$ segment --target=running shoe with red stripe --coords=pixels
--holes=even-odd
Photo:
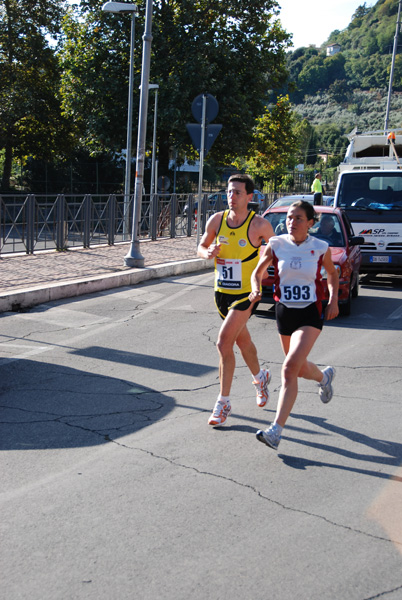
[[[231,406],[230,402],[225,402],[218,399],[216,403],[212,413],[207,423],[213,427],[216,427],[224,424],[231,412]]]
[[[268,369],[263,371],[263,376],[261,381],[254,381],[252,382],[255,388],[256,392],[256,402],[259,407],[264,407],[267,403],[269,399],[269,395],[268,386],[271,380],[271,375]]]

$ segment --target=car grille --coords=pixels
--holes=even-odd
[[[397,242],[395,242],[387,244],[387,250],[394,251],[401,251],[402,249],[402,244]]]
[[[386,251],[393,252],[401,252],[402,250],[402,244],[399,242],[393,242],[389,243],[383,248],[377,248],[376,244],[368,242],[366,242],[362,247],[361,245],[361,250],[366,253],[371,252],[388,252]]]

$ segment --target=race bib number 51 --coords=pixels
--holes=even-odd
[[[241,260],[227,259],[220,259],[218,258],[216,263],[217,275],[217,281],[218,287],[222,288],[231,289],[241,289],[242,285],[242,277]]]

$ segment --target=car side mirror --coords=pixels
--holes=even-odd
[[[362,245],[366,242],[365,241],[363,236],[354,236],[350,238],[349,239],[349,245],[352,246]]]
[[[255,211],[258,215],[258,212],[260,207],[259,202],[250,201],[248,204],[248,209]]]

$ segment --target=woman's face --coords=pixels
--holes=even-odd
[[[290,207],[287,214],[286,223],[287,229],[289,234],[294,238],[299,241],[303,241],[307,237],[309,229],[313,226],[315,220],[311,219],[309,220],[304,209],[300,207]]]

